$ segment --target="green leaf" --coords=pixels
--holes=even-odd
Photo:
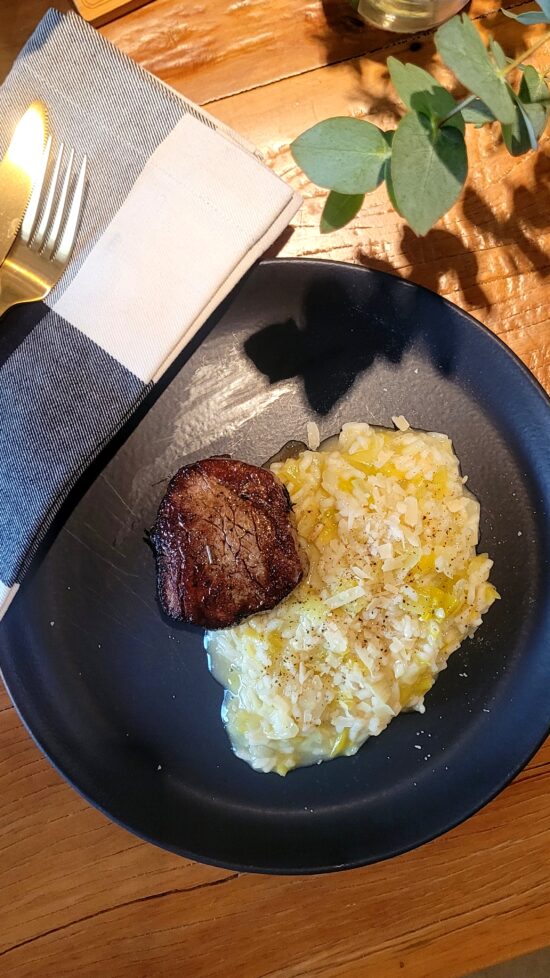
[[[495,122],[495,117],[488,107],[479,99],[477,98],[463,109],[461,113],[465,122],[473,124],[478,128],[489,122]]]
[[[320,227],[321,233],[325,234],[341,228],[351,221],[361,208],[364,198],[364,194],[352,195],[346,195],[331,191],[328,196],[321,216]]]
[[[461,83],[485,102],[496,118],[505,123],[512,124],[515,116],[514,104],[507,89],[506,83],[492,64],[479,33],[471,20],[466,16],[452,18],[438,29],[435,35],[436,46],[445,64],[450,68]]]
[[[390,202],[394,210],[403,217],[400,210],[395,196],[395,192],[391,175],[391,157],[386,161],[385,168],[385,178],[387,191]]]
[[[532,122],[523,105],[517,96],[515,100],[519,111],[522,116],[528,136],[530,147],[532,150],[536,150],[538,146],[537,139]]]
[[[533,123],[522,102],[519,95],[510,88],[510,92],[515,102],[516,114],[515,122],[511,125],[502,125],[502,131],[504,142],[511,155],[516,156],[522,155],[530,150],[537,150],[537,135],[534,128]],[[544,106],[537,105],[535,108],[540,110],[544,113]]]
[[[502,8],[502,13],[508,17],[517,21],[525,25],[531,25],[543,23],[550,23],[550,15],[543,12],[537,12],[533,11],[520,14],[515,14],[511,11]]]
[[[463,133],[454,127],[434,125],[423,115],[411,111],[401,120],[394,136],[391,161],[391,184],[398,210],[417,234],[424,235],[435,222],[453,205],[460,193],[467,175],[467,156]]]
[[[514,20],[526,25],[542,23],[550,23],[550,0],[537,0],[537,5],[541,11],[532,11],[521,14],[515,14],[507,9],[502,8],[502,13]]]
[[[550,101],[550,91],[546,82],[544,75],[531,65],[525,65],[520,88],[520,93],[523,91],[527,93],[531,102],[546,102]]]
[[[457,103],[453,96],[428,73],[423,69],[412,64],[403,64],[391,55],[387,62],[392,82],[400,98],[407,107],[437,120],[442,119],[456,108]],[[462,116],[458,113],[448,121],[448,125],[454,125],[463,131],[464,127]]]
[[[385,136],[379,128],[366,121],[344,117],[335,117],[319,123],[300,135],[290,146],[295,160],[313,182],[322,187],[344,194],[363,194],[373,190],[382,182],[384,163],[391,151]]]
[[[524,116],[517,104],[515,107],[515,117],[514,121],[511,125],[505,124],[501,125],[504,143],[512,156],[519,156],[528,152],[531,148],[530,136],[526,125]]]
[[[537,139],[541,136],[545,129],[550,112],[550,91],[543,75],[529,64],[524,70],[518,94],[519,99],[532,124],[535,135]]]
[[[431,74],[419,67],[411,63],[404,64],[391,55],[387,60],[387,64],[392,82],[403,103],[409,108],[414,108],[411,103],[411,97],[418,92],[423,93],[431,90],[437,86],[441,88]]]
[[[501,46],[492,36],[489,41],[489,47],[497,68],[502,69],[506,68],[508,63],[508,59]]]

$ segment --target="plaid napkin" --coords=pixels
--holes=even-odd
[[[300,197],[264,166],[248,144],[124,56],[77,16],[50,10],[25,46],[0,91],[0,153],[4,152],[17,119],[34,98],[47,103],[52,134],[88,157],[88,187],[81,227],[70,266],[45,303],[30,307],[33,325],[0,365],[0,619],[7,608],[42,537],[71,487],[213,310],[260,255],[280,235],[300,205]],[[7,316],[0,328],[13,331]]]

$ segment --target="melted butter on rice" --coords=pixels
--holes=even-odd
[[[285,774],[293,768],[355,753],[369,736],[378,735],[402,709],[424,712],[424,696],[464,638],[473,634],[498,594],[488,580],[492,562],[486,554],[476,555],[479,525],[479,504],[464,485],[450,439],[442,434],[413,431],[401,415],[393,420],[399,430],[391,431],[359,423],[345,424],[339,437],[270,467],[286,486],[292,500],[299,537],[309,559],[309,572],[303,582],[272,611],[255,615],[239,626],[206,635],[211,671],[226,689],[222,716],[235,753],[258,771]],[[318,446],[318,433],[308,427],[308,444]]]

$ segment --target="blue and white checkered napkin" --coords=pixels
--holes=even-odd
[[[52,134],[88,157],[88,191],[77,244],[68,269],[37,315],[38,321],[0,366],[0,619],[7,608],[44,533],[72,485],[235,283],[285,228],[300,205],[300,197],[262,164],[250,146],[124,56],[74,14],[63,16],[52,10],[47,14],[19,56],[0,92],[0,152],[4,152],[17,119],[32,100],[39,98],[47,104]]]

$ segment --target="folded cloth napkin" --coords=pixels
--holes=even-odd
[[[41,98],[47,106],[53,135],[88,157],[88,185],[81,226],[69,267],[46,302],[33,309],[33,326],[0,365],[0,619],[7,608],[50,522],[81,473],[120,427],[205,320],[245,272],[285,228],[300,205],[300,198],[264,165],[251,146],[127,58],[76,15],[49,11],[25,46],[0,91],[0,152],[4,152],[17,119],[32,100]]]

